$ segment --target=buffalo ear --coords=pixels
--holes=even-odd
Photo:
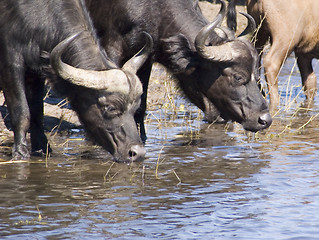
[[[178,34],[167,38],[161,39],[160,42],[161,55],[159,56],[159,60],[163,65],[168,67],[173,73],[181,73],[186,71],[193,60],[194,58],[194,52],[192,49],[188,39],[182,34]]]

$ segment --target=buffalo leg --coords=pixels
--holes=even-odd
[[[48,143],[47,138],[44,133],[43,120],[43,106],[44,84],[44,80],[35,78],[35,79],[28,78],[27,81],[26,88],[27,98],[31,116],[30,123],[30,131],[31,139],[32,155],[42,155],[46,153],[50,153],[51,149]]]
[[[29,128],[30,120],[30,115],[25,93],[24,84],[24,75],[22,71],[18,66],[14,68],[7,68],[10,69],[6,71],[5,75],[2,75],[1,84],[2,88],[4,92],[5,100],[9,111],[12,127],[14,134],[14,145],[12,151],[12,158],[16,160],[23,159],[27,159],[30,157],[27,145],[26,134]]]
[[[265,44],[267,43],[269,37],[269,33],[264,29],[259,29],[259,32],[258,30],[255,43],[255,47],[258,53],[258,65],[259,63],[258,70],[258,79],[256,79],[258,86],[264,96],[266,96],[265,91],[262,86],[261,81],[261,68],[262,64],[261,62]]]
[[[307,101],[312,102],[315,95],[317,91],[317,81],[315,73],[313,72],[312,63],[312,58],[299,54],[296,53],[297,61],[298,66],[300,71],[302,80],[302,84],[304,89],[307,100]]]
[[[270,110],[273,111],[277,109],[280,103],[280,99],[278,89],[278,76],[282,66],[286,58],[291,52],[288,48],[286,48],[280,44],[276,44],[274,41],[273,44],[270,49],[267,55],[265,56],[264,61],[265,74],[266,80],[268,87],[270,103]]]
[[[143,86],[143,93],[141,97],[141,103],[140,107],[136,112],[134,118],[139,127],[141,140],[142,140],[144,144],[147,138],[145,129],[144,120],[145,115],[147,106],[147,92],[148,88],[149,80],[151,73],[152,65],[151,60],[147,60],[147,61],[143,66],[137,73],[137,74],[141,81]]]
[[[225,120],[220,117],[220,113],[216,107],[208,98],[203,95],[202,94],[202,98],[205,108],[204,106],[204,110],[202,109],[200,109],[204,112],[205,116],[205,120],[210,123],[225,123]]]

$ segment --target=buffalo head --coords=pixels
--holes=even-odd
[[[248,25],[244,32],[239,37],[235,37],[234,33],[228,29],[221,28],[220,25],[225,15],[225,3],[221,1],[222,5],[221,9],[214,21],[201,29],[198,33],[195,39],[193,48],[186,37],[182,35],[172,37],[166,41],[166,51],[172,51],[173,46],[178,58],[177,65],[174,69],[178,69],[177,76],[182,89],[190,99],[194,103],[203,110],[208,118],[212,118],[216,117],[216,113],[226,120],[232,120],[241,123],[245,129],[254,132],[269,127],[272,121],[267,104],[257,85],[258,73],[258,54],[251,42],[246,39],[245,35],[255,28],[254,21],[249,15],[245,14],[249,21]]]
[[[137,71],[147,58],[152,47],[152,39],[147,33],[147,43],[142,50],[131,59],[125,63],[122,69],[116,69],[114,64],[110,63],[108,66],[109,70],[98,71],[81,69],[72,66],[62,61],[61,57],[70,44],[76,36],[75,35],[63,41],[56,46],[51,53],[50,61],[55,72],[64,80],[68,82],[72,92],[68,97],[73,108],[77,113],[81,121],[90,135],[96,142],[113,155],[115,161],[124,162],[129,162],[143,160],[145,155],[145,149],[139,136],[136,124],[134,118],[134,114],[140,104],[140,99],[142,92],[142,86],[136,74]]]

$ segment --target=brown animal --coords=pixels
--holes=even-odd
[[[307,0],[300,1],[296,0],[247,0],[247,11],[255,20],[257,24],[261,26],[257,33],[255,46],[260,54],[269,38],[271,44],[271,48],[265,57],[263,62],[265,71],[265,75],[268,87],[270,102],[270,109],[274,110],[279,105],[280,101],[278,90],[278,75],[283,64],[289,55],[294,51],[297,62],[301,75],[303,85],[307,100],[312,101],[317,91],[317,81],[312,66],[312,59],[319,57],[319,15],[318,11],[319,7],[319,1]],[[231,13],[235,14],[235,10],[230,8],[235,6],[236,0],[231,0],[232,4],[229,5],[228,14],[229,19]]]

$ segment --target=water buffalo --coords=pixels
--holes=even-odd
[[[143,120],[146,107],[146,94],[153,61],[159,62],[172,72],[177,79],[181,88],[189,99],[204,112],[208,120],[213,121],[219,113],[225,120],[234,120],[242,124],[246,130],[257,131],[269,127],[272,121],[267,105],[258,88],[256,83],[258,63],[258,55],[252,44],[243,37],[238,38],[219,29],[217,34],[215,28],[219,26],[225,14],[225,4],[222,0],[221,11],[213,22],[209,23],[203,15],[194,0],[111,0],[107,1],[101,0],[85,0],[101,41],[111,59],[120,64],[126,61],[141,45],[140,32],[145,31],[151,34],[154,41],[153,54],[137,73],[143,84],[144,93],[140,111],[136,119],[141,127],[141,135],[144,141],[146,137],[143,125]]]
[[[253,16],[256,22],[260,27],[257,33],[255,45],[260,54],[268,40],[270,40],[271,48],[264,58],[263,63],[265,71],[265,76],[267,83],[269,92],[270,104],[270,109],[276,109],[280,102],[278,91],[278,76],[282,66],[289,55],[294,51],[297,62],[300,71],[303,87],[307,98],[311,103],[317,91],[317,81],[311,63],[313,58],[318,58],[319,54],[319,24],[318,22],[319,14],[317,10],[319,7],[319,2],[308,0],[302,1],[292,0],[283,0],[279,1],[275,0],[247,0],[247,12]],[[235,9],[236,0],[232,0],[228,13],[230,21],[235,28],[234,22],[236,18]]]
[[[32,154],[41,154],[51,151],[43,127],[43,91],[45,78],[50,78],[55,88],[62,94],[67,97],[88,132],[96,142],[111,153],[116,161],[136,161],[144,158],[145,150],[137,129],[134,119],[134,112],[139,108],[142,91],[142,85],[135,73],[146,59],[152,46],[150,36],[144,50],[125,63],[122,69],[109,60],[104,50],[97,41],[95,32],[85,6],[82,0],[34,0],[30,1],[20,0],[1,0],[0,5],[0,82],[11,119],[14,136],[13,159],[28,159],[30,155],[26,139],[26,133],[30,127]]]

